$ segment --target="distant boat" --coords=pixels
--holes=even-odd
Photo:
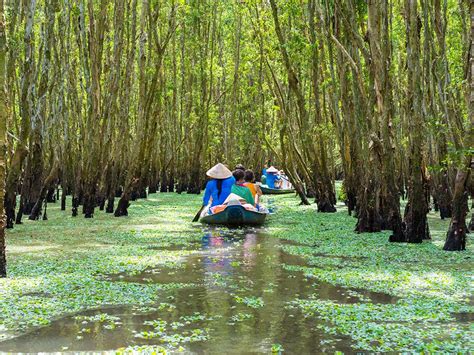
[[[260,225],[264,223],[267,215],[267,213],[263,213],[254,211],[250,211],[246,209],[240,205],[229,205],[224,210],[214,214],[208,215],[201,217],[200,222],[208,224],[216,224],[233,226],[250,225]]]
[[[284,194],[293,193],[296,191],[293,189],[277,189],[271,188],[266,185],[260,185],[260,187],[262,191],[262,193],[266,195],[269,194]]]

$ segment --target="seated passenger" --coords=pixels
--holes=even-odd
[[[278,183],[280,179],[278,175],[278,171],[275,167],[271,166],[271,167],[267,169],[267,180],[266,178],[267,186],[270,188],[274,189],[279,188],[278,185]]]
[[[266,178],[267,173],[267,169],[272,166],[272,164],[271,160],[268,160],[264,165],[262,171],[262,176],[263,174]]]
[[[252,170],[246,170],[245,173],[244,179],[245,181],[244,186],[245,186],[250,189],[251,192],[257,206],[259,203],[260,197],[263,194],[259,186],[254,183],[255,182],[255,178],[254,174]]]
[[[281,188],[284,189],[291,189],[292,187],[291,183],[290,182],[288,177],[283,170],[280,170],[279,175],[281,179]]]
[[[235,180],[231,172],[224,164],[219,163],[207,171],[206,175],[211,178],[206,184],[205,193],[203,199],[203,206],[207,206],[210,202],[211,207],[222,204],[227,198],[230,195],[233,184],[234,186]]]
[[[268,168],[267,164],[264,164],[264,166],[262,170],[262,172],[261,179],[260,179],[262,184],[265,185],[266,183],[267,168]]]
[[[235,180],[235,183],[232,185],[231,192],[245,199],[245,201],[253,206],[255,206],[255,201],[249,188],[244,185],[245,182],[244,179],[245,174],[243,170],[237,169],[232,173]]]
[[[240,170],[244,171],[246,170],[244,166],[241,164],[237,164],[235,168],[235,170]]]

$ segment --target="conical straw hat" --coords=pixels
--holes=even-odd
[[[245,200],[244,198],[234,193],[231,193],[226,199],[223,204],[225,204],[231,205],[236,204],[232,202],[240,202],[238,201],[242,200],[246,201]]]
[[[267,169],[267,173],[278,173],[278,170],[273,166],[271,166],[271,167]]]
[[[232,176],[232,172],[224,165],[222,163],[218,163],[213,167],[206,172],[206,175],[212,178],[217,179],[224,179],[228,178]]]

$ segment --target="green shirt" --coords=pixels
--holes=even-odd
[[[233,193],[241,197],[246,200],[246,202],[252,205],[253,207],[255,204],[255,202],[251,192],[249,188],[235,184],[233,185],[232,186],[231,193]]]

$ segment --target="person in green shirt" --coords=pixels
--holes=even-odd
[[[249,188],[248,188],[244,185],[245,183],[244,177],[245,175],[244,171],[240,169],[237,169],[233,171],[233,175],[236,181],[232,186],[231,191],[231,193],[233,193],[243,198],[245,201],[253,206],[255,206],[255,201]]]

